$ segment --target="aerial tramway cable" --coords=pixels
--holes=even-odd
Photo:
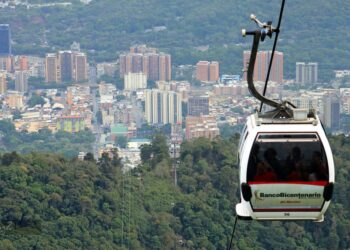
[[[235,221],[231,237],[230,243],[227,249],[230,250],[231,250],[233,241],[234,233],[235,233],[236,225],[238,220],[238,216],[236,214],[235,219]]]
[[[278,38],[280,31],[280,27],[283,15],[285,3],[285,0],[282,0],[282,3],[279,18],[278,24],[275,31],[276,33],[275,39],[274,41],[272,53],[269,64],[268,72],[266,78],[263,92],[263,96],[265,96],[269,79],[272,66],[274,56],[277,44]],[[260,107],[260,112],[262,112],[263,104],[265,103],[261,102]]]

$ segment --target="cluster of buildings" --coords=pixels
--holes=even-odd
[[[45,81],[48,83],[59,83],[66,82],[64,83],[79,82],[83,82],[88,80],[88,69],[87,58],[86,54],[78,51],[73,51],[69,50],[67,51],[59,51],[56,53],[50,53],[46,55],[45,60]]]
[[[155,48],[149,48],[144,45],[129,48],[130,52],[126,54],[121,54],[119,58],[120,68],[120,78],[122,78],[129,73],[142,73],[146,76],[148,80],[157,81],[167,81],[171,80],[171,55],[163,53],[158,53]]]
[[[219,79],[219,63],[216,61],[209,62],[207,61],[199,61],[196,66],[196,78],[198,81],[205,82],[217,82]]]
[[[336,132],[340,130],[340,114],[348,114],[348,100],[347,95],[350,94],[350,89],[344,89],[340,90],[332,89],[318,89],[311,91],[304,91],[302,90],[295,93],[284,93],[286,99],[287,99],[299,108],[312,109],[316,110],[324,126],[332,132]]]
[[[0,98],[3,104],[1,108],[0,119],[12,119],[18,130],[37,131],[45,126],[54,131],[62,130],[73,133],[86,129],[92,130],[96,136],[94,148],[95,158],[105,152],[112,152],[121,137],[125,137],[129,143],[126,148],[119,148],[119,154],[128,166],[132,167],[140,163],[140,146],[151,142],[143,137],[148,133],[141,129],[146,124],[159,128],[165,125],[170,125],[169,145],[173,154],[178,155],[182,139],[190,140],[194,138],[203,137],[213,140],[220,135],[220,126],[226,124],[231,126],[243,124],[248,116],[261,104],[249,94],[246,73],[251,51],[243,51],[243,61],[245,72],[242,78],[238,75],[220,75],[219,62],[200,61],[195,65],[180,67],[178,71],[184,74],[188,71],[193,71],[193,78],[201,82],[200,86],[189,82],[172,80],[172,68],[170,55],[144,45],[134,46],[126,53],[120,54],[118,62],[107,62],[89,66],[86,54],[80,51],[80,45],[74,41],[69,50],[50,53],[43,58],[28,56],[13,56],[11,52],[10,34],[9,25],[0,25]],[[319,89],[312,91],[291,91],[283,88],[283,52],[276,52],[272,66],[269,86],[267,94],[270,99],[287,99],[300,108],[316,109],[326,127],[333,131],[340,131],[341,114],[350,115],[350,89]],[[258,91],[262,92],[265,82],[272,51],[260,51],[257,56],[254,74],[254,80]],[[318,83],[318,63],[306,63],[296,62],[296,83]],[[61,89],[52,89],[32,90],[28,84],[28,79],[33,76],[44,78],[46,83],[69,83],[70,85]],[[117,89],[115,84],[104,82],[97,83],[103,76],[114,77],[119,74],[124,83],[123,89]],[[46,103],[29,107],[28,102],[33,95],[41,96]],[[350,75],[349,71],[336,71],[337,78],[345,77]],[[9,78],[14,80],[14,90],[9,90],[7,84]],[[14,110],[20,111],[22,117],[13,119]],[[148,86],[149,81],[154,82],[153,87]]]
[[[208,138],[212,140],[220,135],[220,131],[218,127],[217,119],[214,115],[210,115],[210,99],[209,95],[198,95],[198,93],[194,94],[194,93],[188,98],[188,115],[186,118],[186,139],[190,140],[194,138],[203,137]]]
[[[47,89],[37,90],[31,94],[34,96],[39,96],[44,100],[44,104],[38,104],[34,106],[27,105],[30,98],[17,91],[8,91],[8,93],[3,100],[2,113],[2,119],[12,119],[16,129],[21,131],[36,132],[40,129],[47,127],[54,132],[61,130],[72,133],[75,133],[87,129],[93,129],[92,125],[93,115],[91,110],[92,100],[89,87],[75,85],[70,87],[65,91],[60,91],[56,89]],[[13,110],[18,110],[21,114],[20,118],[13,117]]]

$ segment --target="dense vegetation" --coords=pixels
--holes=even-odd
[[[89,52],[89,58],[96,61],[107,60],[114,60],[121,51],[125,51],[133,44],[144,43],[172,53],[174,64],[195,64],[199,59],[212,60],[220,60],[222,73],[233,73],[240,74],[242,67],[242,51],[251,47],[250,39],[241,37],[240,30],[245,27],[251,29],[256,27],[249,21],[249,13],[256,13],[262,20],[273,19],[276,25],[280,1],[236,0],[232,1],[220,0],[213,1],[203,0],[188,1],[184,0],[165,1],[159,0],[144,0],[140,1],[118,0],[94,0],[88,5],[83,5],[74,0],[73,5],[65,8],[53,7],[27,9],[19,6],[15,11],[3,11],[0,16],[0,23],[11,23],[14,44],[14,52],[18,54],[40,54],[60,48],[66,50],[73,41],[80,42],[84,50]],[[286,2],[285,16],[279,49],[285,53],[286,78],[295,77],[295,61],[315,61],[320,63],[320,75],[323,80],[328,80],[333,74],[333,69],[343,69],[347,65],[350,54],[349,39],[350,33],[344,31],[348,30],[349,18],[348,13],[350,6],[350,1],[335,0],[331,1],[323,0],[295,0]],[[195,49],[200,46],[209,46],[209,50],[202,52]],[[154,27],[165,26],[167,30],[157,31]]]
[[[123,174],[121,170],[122,166],[115,151],[110,159],[106,153],[96,164],[92,158],[83,161],[69,160],[58,155],[34,153],[23,156],[12,153],[2,154],[0,164],[0,216],[1,220],[0,241],[0,249],[176,249],[225,249],[234,223],[234,205],[238,200],[238,171],[236,167],[236,154],[237,136],[230,139],[218,139],[212,142],[203,138],[183,143],[178,172],[178,187],[174,187],[170,160],[164,136],[157,135],[150,146],[143,147],[142,152],[143,165],[136,170]],[[337,169],[337,182],[334,199],[326,216],[325,222],[318,224],[310,222],[249,222],[239,221],[234,240],[235,249],[350,249],[350,217],[348,196],[350,139],[340,136],[331,138]]]
[[[47,129],[40,129],[37,133],[19,132],[16,131],[14,125],[10,122],[3,119],[0,123],[0,152],[6,152],[17,151],[18,153],[25,154],[32,152],[49,152],[61,154],[69,158],[76,157],[79,152],[88,152],[92,150],[92,144],[95,140],[95,138],[91,131],[87,130],[73,134],[63,131],[61,131],[54,133]]]

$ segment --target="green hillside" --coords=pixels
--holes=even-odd
[[[1,155],[0,176],[0,249],[226,249],[234,222],[234,205],[238,200],[238,171],[235,166],[237,138],[210,142],[203,138],[183,144],[179,171],[178,188],[174,187],[164,136],[157,135],[150,146],[143,148],[143,166],[129,174],[122,174],[121,167],[116,152],[111,160],[105,154],[98,164],[90,160],[83,161],[69,160],[57,155],[36,153],[20,156],[14,153]],[[337,181],[334,198],[323,223],[303,222],[251,222],[239,221],[234,239],[234,249],[350,249],[350,218],[348,194],[349,190],[349,161],[350,139],[340,136],[330,138],[335,153],[336,173]]]
[[[18,8],[14,11],[3,11],[0,16],[0,23],[10,23],[13,31],[14,51],[18,53],[43,53],[60,48],[67,48],[74,41],[80,42],[83,49],[89,51],[90,60],[114,60],[119,52],[127,50],[131,44],[144,43],[172,53],[174,64],[194,64],[198,59],[220,60],[222,73],[240,73],[242,68],[242,51],[250,48],[251,41],[241,38],[240,32],[241,28],[256,28],[249,20],[250,13],[254,13],[263,20],[272,18],[276,22],[281,1],[235,0],[230,1],[222,0],[196,0],[192,1],[178,0],[169,1],[153,0],[132,1],[126,0],[96,0],[87,5],[83,5],[74,1],[72,7],[62,8],[54,7],[28,10],[23,7]],[[285,53],[285,78],[293,78],[295,74],[295,61],[314,61],[319,62],[320,76],[324,81],[329,80],[333,75],[333,69],[347,69],[349,64],[350,51],[348,26],[350,22],[349,16],[350,2],[338,0],[331,1],[321,0],[293,0],[286,3],[285,16],[279,49]],[[205,52],[198,52],[195,47],[209,45],[209,50]],[[155,32],[153,28],[165,25],[166,31]],[[48,46],[44,46],[44,41],[48,41]]]

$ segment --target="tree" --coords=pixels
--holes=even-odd
[[[170,135],[171,133],[171,131],[172,127],[170,123],[166,124],[165,125],[161,127],[161,132],[166,135]]]
[[[23,118],[22,117],[21,113],[17,108],[13,113],[13,119],[16,120]]]
[[[20,158],[20,157],[15,151],[11,153],[5,153],[1,158],[1,163],[6,166],[8,166],[12,164],[14,162],[19,162]]]
[[[167,144],[167,140],[164,134],[159,133],[154,136],[151,144],[152,146],[153,159],[152,160],[152,166],[155,167],[156,165],[164,160],[169,160],[170,158],[169,152],[169,148]]]
[[[28,100],[28,106],[30,107],[34,107],[36,105],[41,105],[41,106],[45,104],[45,102],[44,98],[35,94]]]
[[[116,71],[115,76],[116,88],[119,90],[123,90],[124,88],[124,79],[120,78],[118,73]]]
[[[90,152],[88,152],[84,157],[84,161],[96,162],[95,161],[93,154]]]
[[[14,124],[11,121],[7,120],[0,120],[0,131],[7,135],[9,135],[15,133],[16,131]]]
[[[149,161],[150,161],[152,154],[153,148],[152,150],[152,145],[144,144],[139,148],[141,149],[141,153],[140,154],[142,163],[144,164]]]

